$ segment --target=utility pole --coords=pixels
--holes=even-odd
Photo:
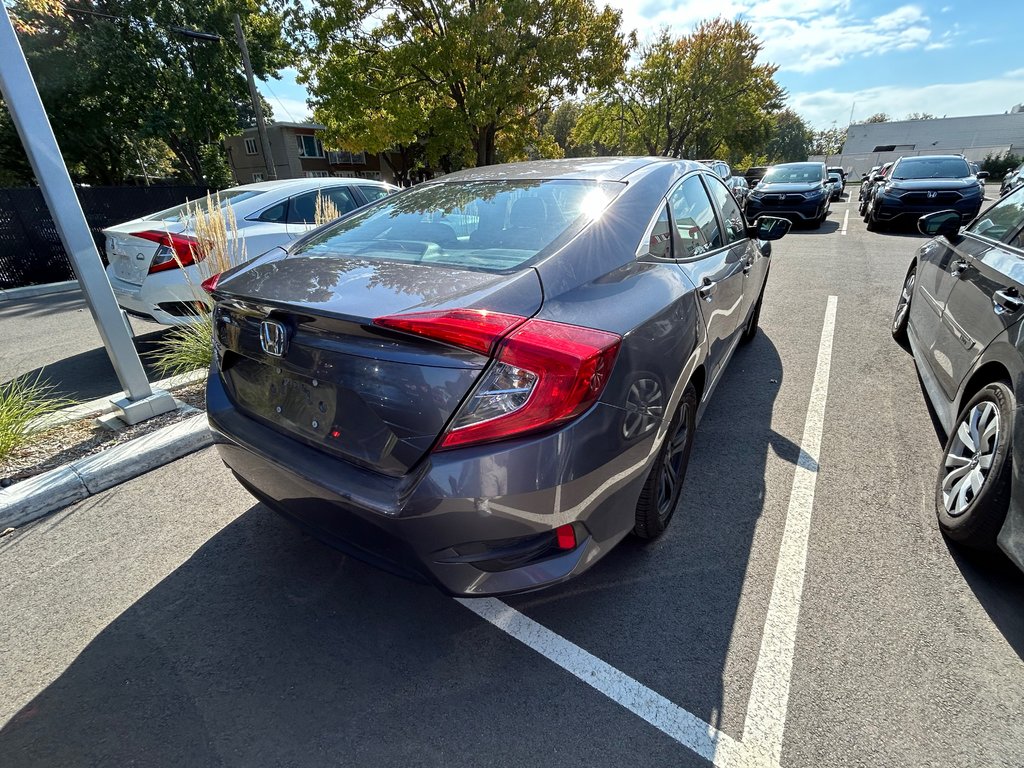
[[[120,418],[130,425],[175,409],[177,404],[167,392],[152,389],[133,343],[126,321],[116,301],[92,236],[5,5],[0,2],[0,91],[20,137],[34,173],[63,245],[70,259],[87,303],[126,397],[112,401],[120,410]]]
[[[246,41],[240,19],[240,15],[236,13],[234,17],[234,22],[238,44],[240,48],[244,70],[246,75],[255,118],[257,131],[264,156],[267,173],[267,180],[272,180],[277,178],[276,170],[266,129],[265,121],[252,69]]]

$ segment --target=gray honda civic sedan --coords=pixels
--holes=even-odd
[[[207,397],[210,424],[221,456],[243,485],[259,499],[333,546],[389,570],[430,581],[449,593],[469,596],[521,592],[556,583],[585,571],[629,533],[649,540],[664,532],[676,508],[698,421],[737,343],[754,336],[770,263],[768,242],[786,234],[789,222],[764,216],[749,226],[725,183],[701,164],[660,158],[591,158],[485,167],[455,173],[365,206],[307,235],[286,250],[275,249],[206,283],[215,300],[214,358]]]

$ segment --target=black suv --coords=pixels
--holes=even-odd
[[[926,214],[941,210],[953,210],[961,214],[963,220],[970,221],[978,214],[984,199],[982,189],[965,159],[956,155],[936,155],[930,156],[903,157],[898,159],[884,182],[876,186],[865,211],[868,230],[875,231],[904,217],[911,217],[915,220]]]
[[[748,219],[752,220],[760,215],[782,216],[797,221],[803,221],[819,228],[828,215],[831,191],[824,163],[816,162],[801,162],[772,166],[758,184],[748,194],[745,210]]]

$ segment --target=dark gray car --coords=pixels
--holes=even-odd
[[[215,359],[208,386],[209,421],[223,459],[252,494],[333,545],[393,571],[427,579],[453,594],[484,595],[535,589],[580,574],[631,532],[649,540],[666,529],[678,500],[697,422],[736,345],[755,333],[770,261],[758,240],[776,240],[788,231],[788,221],[764,217],[751,229],[723,181],[700,164],[656,158],[603,158],[527,163],[466,170],[381,200],[224,275],[210,286],[215,299]]]
[[[918,225],[923,234],[940,235],[922,246],[909,268],[893,318],[893,336],[912,350],[926,393],[948,438],[938,472],[935,501],[939,524],[945,535],[965,545],[982,548],[1000,547],[1024,570],[1024,421],[1020,409],[1024,391],[1024,334],[1021,323],[1024,314],[1024,190],[1021,186],[969,222],[953,209],[923,216]]]

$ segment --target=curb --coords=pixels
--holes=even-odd
[[[211,445],[212,439],[205,412],[177,423],[28,479],[0,491],[0,530],[19,527],[76,502],[145,473],[159,466]]]
[[[79,284],[77,280],[39,285],[35,285],[9,289],[0,289],[0,303],[8,301],[16,301],[78,290]]]

